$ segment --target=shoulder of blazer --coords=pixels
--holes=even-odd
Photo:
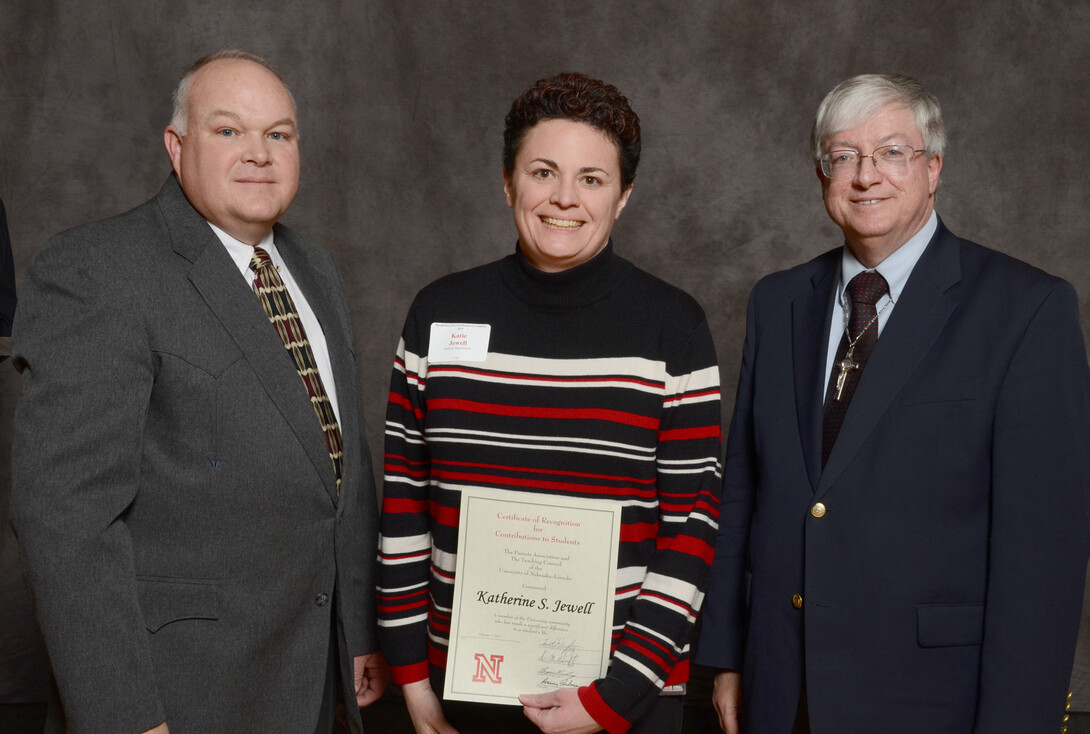
[[[772,273],[764,277],[754,286],[753,293],[756,298],[770,297],[775,298],[792,298],[810,293],[821,285],[827,278],[836,273],[840,263],[842,247],[837,247],[822,254],[807,262],[788,269]]]
[[[980,289],[1002,291],[1005,299],[1010,301],[1025,300],[1036,303],[1065,281],[1017,258],[957,236],[944,227],[940,221],[940,226],[929,249],[936,252],[928,259],[943,263],[939,266],[930,265],[932,276],[941,290],[954,294],[954,284],[960,285],[969,293]],[[922,256],[920,264],[925,264]]]

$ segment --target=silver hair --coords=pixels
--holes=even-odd
[[[183,73],[172,95],[173,103],[173,110],[170,125],[182,136],[186,135],[189,107],[189,92],[196,73],[202,68],[214,62],[222,60],[239,60],[251,62],[265,69],[271,73],[281,82],[288,94],[294,110],[296,108],[295,99],[283,79],[268,60],[254,53],[239,49],[225,49],[205,56],[197,60]]]
[[[946,136],[938,100],[913,78],[897,75],[865,74],[840,82],[822,101],[816,114],[811,136],[811,152],[815,162],[821,158],[823,142],[835,133],[857,127],[889,104],[894,104],[905,107],[911,112],[922,135],[927,156],[944,155]]]

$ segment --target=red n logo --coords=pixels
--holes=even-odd
[[[482,653],[475,653],[476,671],[472,678],[472,682],[489,682],[498,684],[502,682],[500,674],[500,664],[505,658],[501,655],[491,655],[487,656]]]

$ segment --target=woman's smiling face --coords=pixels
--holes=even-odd
[[[506,201],[513,210],[521,252],[532,265],[545,272],[557,272],[574,267],[590,260],[606,246],[614,223],[627,203],[632,187],[622,190],[618,149],[608,134],[586,123],[564,119],[543,119],[527,132],[517,153],[512,171],[504,174]]]

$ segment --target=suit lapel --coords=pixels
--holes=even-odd
[[[176,253],[192,263],[188,276],[196,289],[250,364],[254,374],[303,447],[331,497],[335,494],[335,475],[322,431],[293,361],[238,269],[207,223],[189,204],[173,175],[157,196]]]
[[[337,274],[315,256],[313,251],[300,245],[296,235],[286,228],[278,226],[274,229],[277,248],[322,327],[333,374],[340,413],[339,426],[342,436],[342,488],[348,485],[356,463],[351,448],[361,446],[356,424],[351,420],[349,406],[359,400],[355,387],[357,378],[350,322],[337,313],[336,298],[330,298],[330,289],[337,288]],[[331,469],[330,476],[335,483],[335,476]],[[326,451],[326,463],[330,464]]]
[[[939,223],[939,229],[916,265],[868,361],[818,486],[818,495],[822,494],[830,488],[874,430],[896,396],[936,341],[956,305],[955,301],[946,295],[946,291],[960,280],[960,253],[957,239]]]
[[[794,382],[799,433],[806,467],[812,490],[816,490],[821,473],[820,461],[822,428],[824,367],[827,355],[827,346],[837,270],[840,262],[840,250],[836,249],[817,260],[818,267],[812,276],[810,292],[801,296],[792,303],[792,342]]]

